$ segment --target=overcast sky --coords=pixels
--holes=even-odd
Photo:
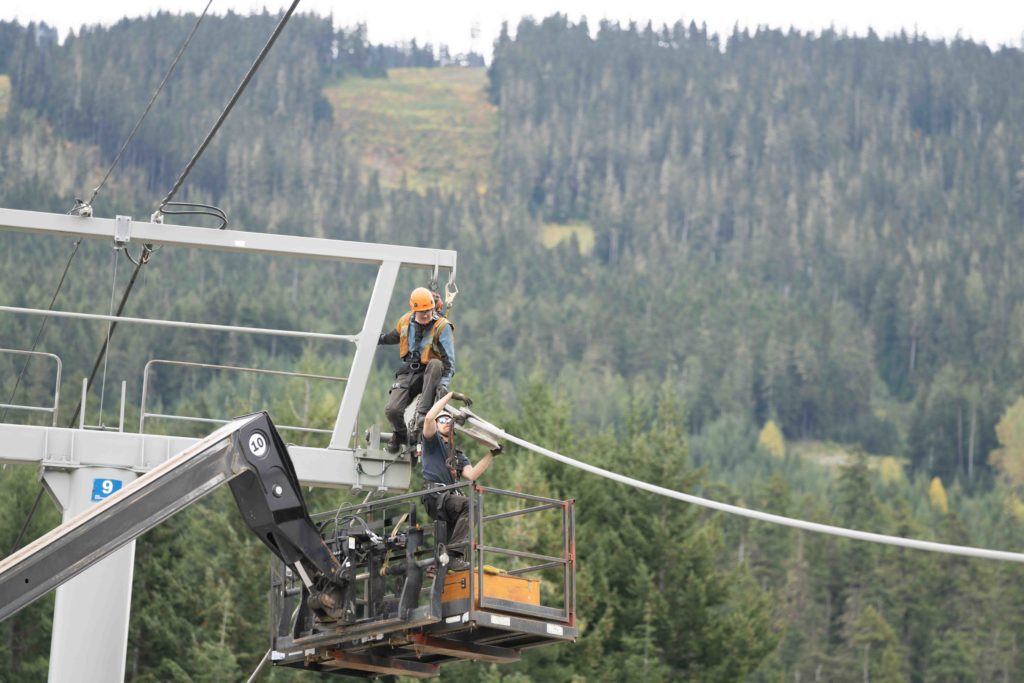
[[[952,39],[958,35],[987,43],[992,47],[1024,45],[1024,0],[981,0],[950,2],[939,0],[846,0],[842,2],[795,0],[721,0],[699,3],[669,2],[650,0],[594,0],[521,0],[489,3],[482,0],[342,2],[335,0],[301,0],[299,10],[333,16],[337,26],[366,23],[371,41],[390,44],[415,38],[419,43],[448,44],[454,53],[474,48],[490,57],[490,46],[505,20],[513,27],[523,15],[540,18],[560,11],[575,20],[585,15],[593,29],[602,17],[623,22],[673,23],[680,18],[706,23],[712,31],[727,35],[735,24],[752,29],[760,25],[815,31],[830,27],[862,36],[869,27],[882,35],[916,31],[932,38]],[[111,24],[126,15],[139,16],[163,10],[179,13],[201,11],[207,0],[1,0],[0,19],[45,22],[58,28],[62,36],[84,24]],[[210,12],[223,13],[229,9],[244,13],[263,10],[278,11],[291,4],[286,0],[214,0]],[[472,39],[473,28],[478,27],[478,38]]]

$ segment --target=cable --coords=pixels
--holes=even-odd
[[[31,352],[35,352],[38,345],[41,340],[47,324],[49,316],[45,316],[34,340],[30,353],[27,357],[17,378],[15,386],[7,403],[13,405],[15,396],[29,364],[32,358]],[[58,284],[52,297],[47,310],[52,310],[56,300],[64,283],[70,267],[78,251],[82,238],[78,238],[75,243],[72,252],[69,256]],[[6,406],[0,416],[0,422],[3,422],[7,414],[8,409]]]
[[[100,182],[94,190],[88,201],[82,204],[86,207],[90,207],[101,189],[122,157],[125,151],[148,114],[167,81],[174,72],[181,58],[206,15],[213,0],[209,0],[186,39],[179,49],[167,72],[151,97],[145,109],[120,148],[115,158]]]
[[[93,192],[88,202],[76,201],[76,207],[70,212],[76,212],[82,215],[91,215],[91,204],[121,159],[127,147],[140,127],[166,83],[169,79],[205,17],[213,1],[209,0],[178,52],[140,117],[122,145],[114,160],[104,176]],[[137,261],[131,258],[126,249],[124,250],[129,259],[136,265],[117,310],[118,317],[125,307],[128,297],[134,286],[138,273],[142,266],[148,262],[149,256],[153,250],[149,245],[145,245]],[[90,374],[86,390],[91,389],[101,359],[105,359],[111,336],[116,328],[116,322],[108,326],[108,332],[103,346]],[[69,423],[69,427],[73,426],[82,408],[81,399]],[[101,420],[102,418],[102,399],[101,401]]]
[[[68,214],[91,215],[91,205],[118,163],[143,122],[166,83],[175,70],[177,65],[206,15],[213,0],[209,0],[186,39],[179,49],[168,70],[151,97],[146,107],[120,148],[113,161],[98,185],[94,189],[87,203],[77,199],[75,204]],[[61,280],[48,310],[52,310],[53,304],[60,289],[72,260],[77,252],[81,241],[80,237],[75,244],[75,248],[65,267]],[[37,343],[49,318],[45,318],[35,341]],[[129,259],[137,266],[136,273],[145,256],[140,254],[140,262],[136,262],[128,255]],[[15,387],[15,391],[29,362],[27,361]],[[95,374],[95,367],[90,378],[90,383]],[[0,422],[6,414],[6,408],[4,415],[0,417]],[[81,405],[76,411],[76,417]],[[109,345],[109,332],[107,341]],[[12,399],[9,403],[13,403],[13,394]],[[35,351],[35,343],[32,350]],[[121,306],[123,309],[124,299]]]
[[[296,8],[300,0],[294,0],[240,85],[227,106],[168,194],[161,203],[160,210],[170,201],[229,113]],[[91,204],[122,157],[124,153],[191,41],[213,1],[208,0],[207,4],[158,87],[101,181],[94,190],[88,202],[82,202],[76,199],[76,206],[69,212],[81,215],[91,215]],[[148,263],[152,248],[147,244],[141,253],[134,270],[117,309],[117,316],[121,315],[142,266]],[[105,358],[110,339],[116,327],[115,322],[109,326],[105,342],[95,362],[87,384],[87,392],[91,387],[101,361]],[[81,241],[77,239],[73,253],[69,258],[48,310],[52,309]],[[42,486],[15,545],[19,543],[33,516],[44,491]],[[20,373],[9,403],[13,403],[13,398],[28,366],[30,355]],[[48,318],[44,318],[32,349],[34,351],[43,334]],[[68,425],[73,426],[83,406],[81,398]],[[0,419],[6,417],[7,407]],[[226,224],[226,218],[223,218],[222,229]]]
[[[469,416],[468,421],[475,425],[511,442],[553,460],[607,479],[653,493],[703,507],[760,521],[787,526],[807,531],[858,540],[926,551],[978,558],[1020,563],[1024,563],[1024,553],[1019,553],[964,546],[954,545],[861,531],[801,520],[739,507],[676,491],[618,474],[602,468],[587,464],[541,447],[509,434],[500,428],[474,416]]]
[[[255,682],[266,668],[270,660],[272,651],[268,650],[261,659],[253,672],[247,680],[247,683],[255,683]]]
[[[260,65],[297,6],[299,0],[294,0],[291,6],[282,19],[238,88],[227,106],[176,182],[170,193],[162,201],[160,210],[167,205],[211,140]],[[153,250],[150,245],[144,245],[143,249],[133,271],[117,310],[116,316],[120,316],[137,279],[141,267],[147,263]],[[97,357],[87,383],[86,393],[90,390],[101,362],[105,356],[109,341],[117,326],[116,321],[110,327],[105,341]],[[80,399],[69,423],[69,428],[74,425],[83,406]]]
[[[218,207],[211,205],[192,202],[166,202],[160,212],[165,215],[203,215],[210,216],[219,220],[220,222],[216,229],[221,230],[225,229],[229,223],[225,212]],[[170,210],[166,208],[171,206],[191,208],[193,210]]]
[[[103,414],[105,394],[105,388],[107,373],[109,353],[110,331],[113,323],[108,321],[103,357],[103,370],[102,374],[98,424],[103,427]],[[118,249],[115,249],[112,255],[113,262],[112,273],[111,292],[109,310],[109,315],[113,315],[116,286],[118,261],[117,254]]]
[[[115,314],[118,318],[123,312],[128,298],[134,286],[141,267],[149,262],[149,256],[152,251],[147,245],[143,248],[138,261],[124,292]],[[115,322],[110,325],[106,339],[95,361],[86,386],[86,392],[91,390],[95,376],[105,355],[109,341],[117,327],[117,323]],[[82,400],[80,400],[68,424],[69,429],[74,426],[82,407]]]
[[[140,260],[137,260],[131,256],[129,250],[126,245],[126,247],[120,250],[131,263],[139,267],[142,255],[148,251],[145,246],[140,251]],[[156,248],[149,248],[148,253],[156,252]]]
[[[32,519],[45,490],[43,486],[41,486],[30,511],[15,541],[8,554],[8,556],[12,554],[19,549],[22,540],[31,520]]]
[[[18,377],[10,398],[7,403],[13,405],[15,396],[32,357],[31,353],[35,351],[44,333],[49,316],[46,316],[41,324],[33,343],[30,354],[26,358]],[[71,265],[79,249],[83,238],[78,238],[75,242],[73,249],[67,260],[60,279],[50,302],[47,310],[52,310],[55,302],[62,288]],[[45,491],[44,487],[40,485],[36,498],[29,513],[26,518],[14,544],[8,555],[13,554],[20,546],[21,541],[35,513],[39,503]],[[0,423],[6,418],[8,409],[6,406],[0,416]]]
[[[30,351],[19,373],[7,404],[13,405],[19,387],[36,350],[44,334],[49,316],[45,316],[38,330]],[[82,240],[81,236],[75,241],[73,249],[66,262],[60,279],[49,304],[47,310],[53,310],[53,307],[65,281],[71,265],[78,252]],[[24,535],[33,517],[44,492],[45,488],[40,484],[39,491],[31,509],[24,522],[10,554],[17,550]],[[83,204],[80,200],[76,200],[75,206],[67,212],[68,216],[74,214]],[[4,422],[9,408],[5,406],[0,416],[0,422]]]
[[[161,201],[156,213],[163,213],[163,208],[171,201],[194,166],[216,134],[259,67],[297,7],[299,0],[294,0],[282,18],[222,112],[168,193]]]
[[[363,466],[362,462],[357,462],[356,468],[359,473],[371,478],[378,478],[383,477],[388,470],[397,460],[397,458],[385,461],[380,472],[375,474],[368,473]],[[382,480],[381,484],[383,484]]]

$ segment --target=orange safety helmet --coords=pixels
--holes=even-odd
[[[433,310],[435,306],[433,295],[426,287],[418,287],[412,291],[410,298],[410,309],[414,312]]]

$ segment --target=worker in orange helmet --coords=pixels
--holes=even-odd
[[[380,335],[378,343],[382,345],[398,344],[402,364],[396,372],[385,408],[385,413],[393,428],[391,440],[388,445],[388,451],[398,452],[405,443],[415,444],[425,415],[439,396],[446,394],[455,369],[454,325],[440,314],[433,292],[423,287],[418,287],[410,294],[410,311],[399,320],[394,329]],[[406,407],[419,395],[411,438],[404,419]]]

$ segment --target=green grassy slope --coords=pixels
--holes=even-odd
[[[0,74],[0,117],[5,116],[9,107],[10,89],[11,85],[9,76],[5,74]]]
[[[366,168],[379,172],[382,184],[388,187],[400,186],[404,174],[410,189],[423,190],[430,187],[464,191],[472,182],[479,192],[485,192],[491,157],[495,146],[497,129],[496,108],[488,102],[485,91],[486,69],[440,69],[408,68],[390,70],[387,79],[349,78],[325,89],[324,94],[333,107],[335,122],[359,149]]]

